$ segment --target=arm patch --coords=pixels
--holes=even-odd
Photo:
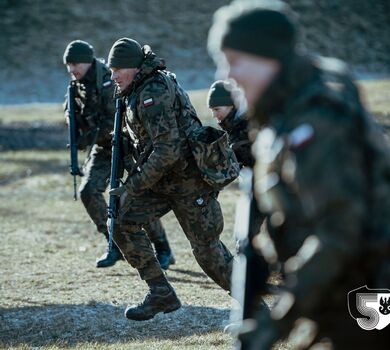
[[[145,100],[144,98],[143,105],[145,107],[149,107],[154,105],[154,101],[153,98],[146,98]]]
[[[105,88],[110,87],[112,84],[113,83],[112,80],[107,80],[109,81],[106,81],[101,85]]]

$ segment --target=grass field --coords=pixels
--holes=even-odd
[[[61,104],[28,104],[26,105],[5,105],[0,107],[0,125],[16,122],[20,122],[39,123],[43,122],[50,123],[63,123],[63,108]],[[363,99],[366,103],[371,111],[375,113],[390,113],[390,80],[368,80],[358,82],[362,95]],[[197,90],[191,92],[191,99],[196,107],[198,113],[202,119],[212,123],[206,103],[207,90]]]
[[[14,152],[0,152],[0,240],[0,349],[94,349],[98,350],[113,349],[231,349],[232,337],[222,331],[228,319],[233,300],[201,271],[191,253],[189,244],[171,212],[162,219],[177,261],[167,274],[183,304],[182,309],[170,314],[156,316],[153,320],[142,322],[128,321],[122,316],[126,304],[140,302],[147,288],[137,275],[136,271],[124,262],[120,262],[111,269],[95,269],[95,259],[103,253],[105,246],[104,238],[96,233],[80,201],[74,202],[72,198],[72,179],[68,174],[68,153],[51,151],[39,152],[30,150]],[[61,105],[0,106],[0,123],[45,121],[50,122],[62,122]],[[371,110],[381,115],[382,121],[387,122],[387,117],[390,112],[390,81],[362,82],[362,89]],[[234,222],[234,207],[239,195],[236,184],[232,185],[221,192],[220,199],[225,217],[225,228],[221,239],[234,250],[233,228]],[[202,118],[210,122],[205,103],[205,90],[191,93],[193,101]],[[278,350],[289,349],[289,345],[279,345]]]
[[[19,162],[28,165],[31,170],[26,177],[21,176],[4,184],[1,190],[0,214],[2,218],[1,273],[0,346],[13,349],[28,349],[32,348],[55,349],[66,347],[82,349],[180,349],[184,345],[194,349],[229,348],[230,338],[221,332],[224,323],[228,318],[231,299],[200,270],[190,252],[190,248],[173,215],[167,215],[163,221],[178,263],[168,272],[168,277],[175,287],[184,305],[182,309],[172,314],[160,316],[151,321],[143,322],[128,321],[122,316],[126,304],[140,301],[147,289],[137,276],[136,271],[122,261],[112,268],[99,270],[94,267],[95,260],[105,249],[104,239],[95,232],[80,202],[73,202],[71,180],[67,173],[67,152],[46,152],[42,155],[32,152],[0,153],[1,177],[10,177],[4,165],[13,164],[15,171],[20,171]],[[232,249],[233,243],[232,234],[233,220],[231,215],[237,193],[234,188],[221,195],[226,216],[226,229],[223,238]],[[31,160],[36,157],[37,162],[34,166],[30,165]]]

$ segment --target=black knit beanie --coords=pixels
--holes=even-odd
[[[139,68],[143,62],[144,56],[143,50],[138,42],[132,39],[126,38],[121,38],[114,43],[109,53],[108,60],[108,66],[111,68]]]
[[[234,101],[233,101],[231,92],[233,87],[230,83],[225,81],[220,80],[213,83],[210,88],[207,99],[208,103],[208,107],[211,108],[223,106],[234,106]]]
[[[93,47],[88,43],[84,41],[79,40],[75,40],[68,44],[66,48],[63,56],[63,60],[64,64],[71,63],[92,63],[94,58],[94,54]]]
[[[261,2],[256,6],[251,6],[237,11],[237,3],[221,9],[220,14],[215,16],[214,23],[209,35],[209,50],[214,52],[224,48],[228,48],[256,55],[279,60],[282,60],[291,55],[295,50],[297,35],[297,31],[293,13],[287,4],[275,0]]]

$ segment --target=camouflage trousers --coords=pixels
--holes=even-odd
[[[111,150],[94,145],[90,154],[84,165],[84,175],[79,190],[81,200],[88,214],[96,226],[98,231],[108,237],[107,230],[107,204],[104,198],[103,193],[107,190],[111,169]],[[147,224],[145,228],[150,238],[153,243],[159,242],[163,242],[167,240],[166,234],[160,220],[153,220]]]
[[[223,228],[223,217],[219,203],[213,194],[207,194],[203,196],[195,195],[180,196],[168,195],[158,195],[150,190],[140,196],[132,197],[127,197],[123,199],[124,204],[120,211],[119,219],[114,234],[115,242],[130,265],[137,269],[142,280],[150,280],[163,274],[159,264],[156,259],[150,242],[145,231],[145,223],[158,218],[173,210],[176,217],[191,245],[192,251],[197,261],[206,274],[225,290],[230,290],[230,284],[233,259],[232,255],[219,238]]]

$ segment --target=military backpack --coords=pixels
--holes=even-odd
[[[176,80],[175,74],[165,71],[160,71],[166,82],[170,95],[178,98],[181,108],[181,113],[187,117],[196,119],[199,123],[194,123],[186,132],[187,139],[192,153],[201,174],[202,179],[216,190],[220,190],[238,177],[240,169],[236,156],[230,145],[227,132],[208,126],[203,126],[196,113],[191,103],[188,95]]]

